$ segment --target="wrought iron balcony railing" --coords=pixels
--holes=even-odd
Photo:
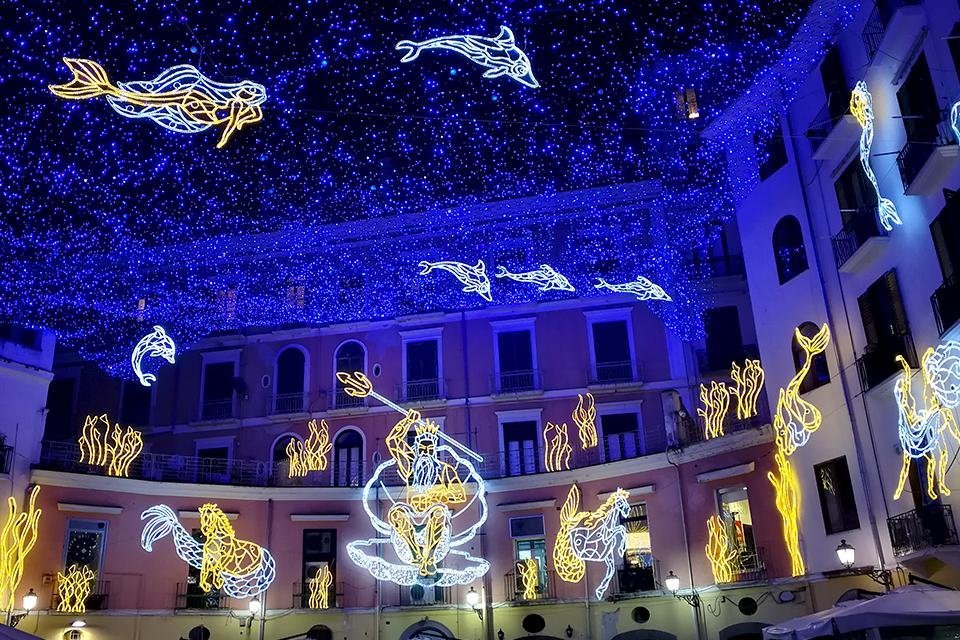
[[[599,362],[588,372],[589,378],[591,384],[618,384],[637,382],[639,377],[635,371],[634,365],[629,361],[623,361],[621,362]]]
[[[96,610],[105,610],[109,608],[110,581],[99,580],[92,583],[90,593],[84,601],[84,605],[87,611]],[[51,590],[51,610],[57,610],[61,602],[58,585],[55,581]]]
[[[200,420],[224,420],[236,417],[234,414],[234,402],[232,398],[231,399],[210,401],[204,401],[201,408]]]
[[[826,102],[819,112],[815,115],[806,133],[807,137],[810,141],[814,151],[818,149],[820,145],[830,134],[836,125],[849,110],[851,90],[847,89],[842,91],[833,91],[826,95]]]
[[[897,361],[897,356],[901,354],[912,368],[918,368],[916,351],[910,333],[890,336],[882,343],[867,345],[863,354],[857,361],[857,368],[862,390],[866,391],[874,387],[902,370],[901,366]]]
[[[934,503],[888,518],[888,528],[895,557],[902,557],[915,552],[935,547],[960,544],[951,505]]]
[[[528,602],[546,600],[556,597],[555,571],[551,570],[546,571],[540,570],[537,583],[532,593],[527,593],[521,580],[514,571],[506,573],[504,577],[504,591],[506,600],[513,602]]]
[[[395,602],[396,606],[428,606],[449,605],[454,603],[453,589],[450,587],[423,586],[419,585],[407,586],[397,585],[397,596]]]
[[[337,388],[335,391],[335,400],[334,409],[344,409],[357,408],[366,406],[366,398],[350,396],[343,388]]]
[[[897,155],[897,163],[905,193],[919,174],[923,167],[933,154],[936,148],[955,143],[955,138],[948,122],[948,113],[944,110],[940,110],[936,115],[930,116],[928,122],[935,120],[936,136],[929,140],[908,140]]]
[[[617,569],[617,578],[610,583],[612,597],[624,597],[640,593],[658,590],[661,583],[659,561],[651,556],[647,562],[634,565],[625,564]]]
[[[920,4],[920,0],[878,0],[874,6],[861,33],[862,39],[868,59],[872,60],[879,49],[889,23],[896,11],[902,7]]]
[[[537,370],[522,370],[520,371],[511,371],[507,372],[503,371],[493,378],[493,388],[495,393],[502,394],[520,393],[537,390],[541,388],[539,373]]]
[[[443,379],[408,380],[398,387],[398,395],[402,402],[423,402],[445,398],[445,387]]]
[[[307,405],[307,394],[302,392],[295,393],[277,394],[270,399],[268,406],[268,414],[276,415],[303,412]]]
[[[761,546],[752,551],[744,550],[734,559],[734,566],[732,583],[765,581],[767,578],[767,572],[764,549]]]
[[[743,420],[737,417],[737,400],[735,396],[730,398],[730,406],[724,422],[724,436],[753,429],[757,429],[772,422],[772,413],[765,393],[761,393],[757,399],[757,414]],[[688,415],[686,419],[678,420],[677,427],[679,445],[684,446],[706,441],[706,430],[704,418],[698,414],[696,415]]]
[[[200,590],[199,586],[192,581],[177,584],[175,609],[180,610],[188,609],[207,610],[215,610],[228,608],[229,597],[217,590],[206,592]]]
[[[960,320],[960,278],[955,274],[944,280],[942,285],[935,290],[931,297],[931,302],[936,320],[939,334],[941,336],[949,329]]]
[[[293,595],[292,608],[297,609],[312,609],[311,604],[311,592],[309,583],[299,582],[293,583]],[[335,582],[330,585],[327,595],[327,609],[334,609],[343,607],[342,601],[344,592],[344,582]]]
[[[876,205],[862,206],[854,210],[847,211],[850,217],[839,233],[833,236],[832,241],[836,267],[840,269],[866,242],[872,238],[886,237],[889,233],[879,224]]]

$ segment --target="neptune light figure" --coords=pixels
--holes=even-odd
[[[418,42],[403,39],[394,48],[405,53],[400,62],[409,62],[415,60],[424,49],[447,49],[457,52],[477,64],[488,69],[483,75],[486,78],[497,78],[505,75],[525,86],[535,88],[541,86],[532,73],[530,60],[524,52],[516,46],[514,35],[508,27],[502,25],[500,32],[495,38],[470,35],[453,35],[434,38]]]

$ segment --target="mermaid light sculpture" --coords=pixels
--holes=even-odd
[[[370,380],[362,373],[337,372],[337,377],[351,397],[372,397],[403,414],[384,441],[391,457],[378,466],[364,487],[362,495],[363,508],[379,536],[352,541],[345,546],[352,561],[378,579],[406,586],[445,586],[470,583],[484,575],[491,568],[487,561],[458,549],[471,541],[487,518],[486,486],[471,460],[482,461],[480,456],[441,431],[436,422],[422,418],[417,411],[404,409],[373,390]],[[375,493],[388,497],[391,503],[384,520],[380,517]],[[395,481],[389,482],[394,473],[402,482],[398,492]],[[411,429],[415,432],[412,444],[406,440]],[[469,495],[468,484],[475,484],[473,495]]]
[[[862,128],[859,146],[859,157],[865,175],[873,187],[877,197],[877,212],[880,223],[887,232],[891,231],[894,224],[901,225],[902,221],[893,202],[881,195],[877,179],[870,163],[870,156],[874,135],[874,115],[872,103],[872,97],[864,81],[858,81],[851,94],[850,111]]]
[[[579,512],[581,496],[580,488],[575,483],[571,488],[560,512],[560,524],[553,550],[555,570],[562,580],[573,583],[581,581],[586,573],[586,562],[604,562],[607,571],[594,591],[598,600],[602,599],[612,578],[616,572],[616,561],[623,558],[626,548],[627,530],[620,520],[630,513],[629,492],[619,488],[594,512]]]
[[[150,553],[155,542],[169,534],[173,539],[177,555],[191,566],[200,570],[199,586],[205,593],[215,589],[223,589],[228,596],[239,599],[255,596],[265,591],[275,578],[275,560],[266,549],[255,543],[238,539],[225,513],[215,504],[208,503],[200,506],[200,530],[204,537],[204,542],[197,541],[190,532],[180,524],[176,513],[169,507],[163,504],[150,507],[141,514],[141,520],[147,520],[141,536],[141,546]]]
[[[925,408],[919,410],[911,386],[911,368],[904,357],[898,355],[897,359],[903,370],[894,387],[894,395],[897,401],[899,417],[898,433],[902,451],[902,464],[894,497],[895,501],[902,495],[909,472],[911,460],[926,459],[926,487],[929,498],[936,501],[941,495],[948,496],[952,493],[946,483],[946,473],[949,466],[949,451],[944,432],[949,432],[960,446],[960,429],[952,410],[941,402],[941,394],[937,393],[936,379],[931,379],[931,373],[938,369],[930,364],[931,359],[937,358],[937,352],[931,347],[923,354],[921,368]]]

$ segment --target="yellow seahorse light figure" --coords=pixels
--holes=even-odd
[[[289,477],[305,477],[309,471],[322,471],[326,470],[328,463],[327,457],[332,448],[332,444],[329,439],[329,429],[325,420],[321,420],[319,428],[315,419],[308,422],[309,436],[303,443],[293,436],[285,448],[289,461]]]
[[[39,521],[42,511],[36,507],[36,500],[41,486],[35,485],[29,494],[27,511],[20,511],[15,498],[8,497],[8,511],[6,521],[0,533],[0,608],[7,610],[15,606],[18,587],[23,575],[24,561],[36,543]]]
[[[547,471],[554,471],[569,470],[569,464],[572,448],[569,443],[566,423],[555,424],[548,421],[543,433],[544,445],[545,466]]]
[[[729,410],[730,398],[730,391],[724,382],[711,381],[709,389],[702,384],[700,386],[700,399],[705,407],[697,409],[697,413],[704,419],[705,427],[705,435],[707,439],[717,438],[724,435],[724,421]]]
[[[598,436],[596,424],[596,410],[593,394],[588,392],[586,395],[586,404],[582,394],[578,394],[578,403],[572,414],[572,419],[578,428],[578,435],[583,449],[592,448],[598,446]]]
[[[65,574],[58,572],[57,577],[57,588],[60,601],[57,608],[58,612],[82,613],[86,611],[85,603],[92,590],[92,586],[95,576],[92,570],[86,566],[70,565]]]

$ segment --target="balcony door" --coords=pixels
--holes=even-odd
[[[899,354],[892,352],[902,347],[902,338],[908,334],[908,324],[895,271],[891,270],[869,286],[865,293],[857,299],[867,345],[866,351],[877,350],[890,351],[893,357]]]
[[[405,342],[405,349],[406,360],[405,365],[405,390],[404,397],[409,401],[433,399],[440,397],[439,380],[439,342],[435,339]]]
[[[232,417],[233,411],[234,372],[236,368],[233,361],[206,364],[204,368],[203,389],[202,419],[207,420],[222,419]]]
[[[736,306],[725,306],[707,310],[705,314],[706,344],[706,363],[709,371],[717,371],[729,369],[732,362],[743,360],[744,350],[738,310]]]
[[[918,142],[931,143],[937,139],[937,126],[940,119],[940,109],[926,56],[921,52],[897,94],[897,99],[905,132],[909,142]],[[927,156],[933,148],[932,144],[926,146]]]
[[[539,442],[537,421],[519,421],[502,423],[504,453],[505,459],[504,463],[506,475],[513,476],[537,473],[539,455]]]
[[[500,392],[512,392],[529,390],[535,388],[535,372],[532,341],[532,332],[526,329],[501,331],[497,333],[497,351],[499,375],[498,387]]]
[[[595,363],[594,380],[601,383],[606,382],[629,381],[633,379],[633,366],[631,354],[629,332],[629,323],[625,320],[596,321],[591,325]]]

